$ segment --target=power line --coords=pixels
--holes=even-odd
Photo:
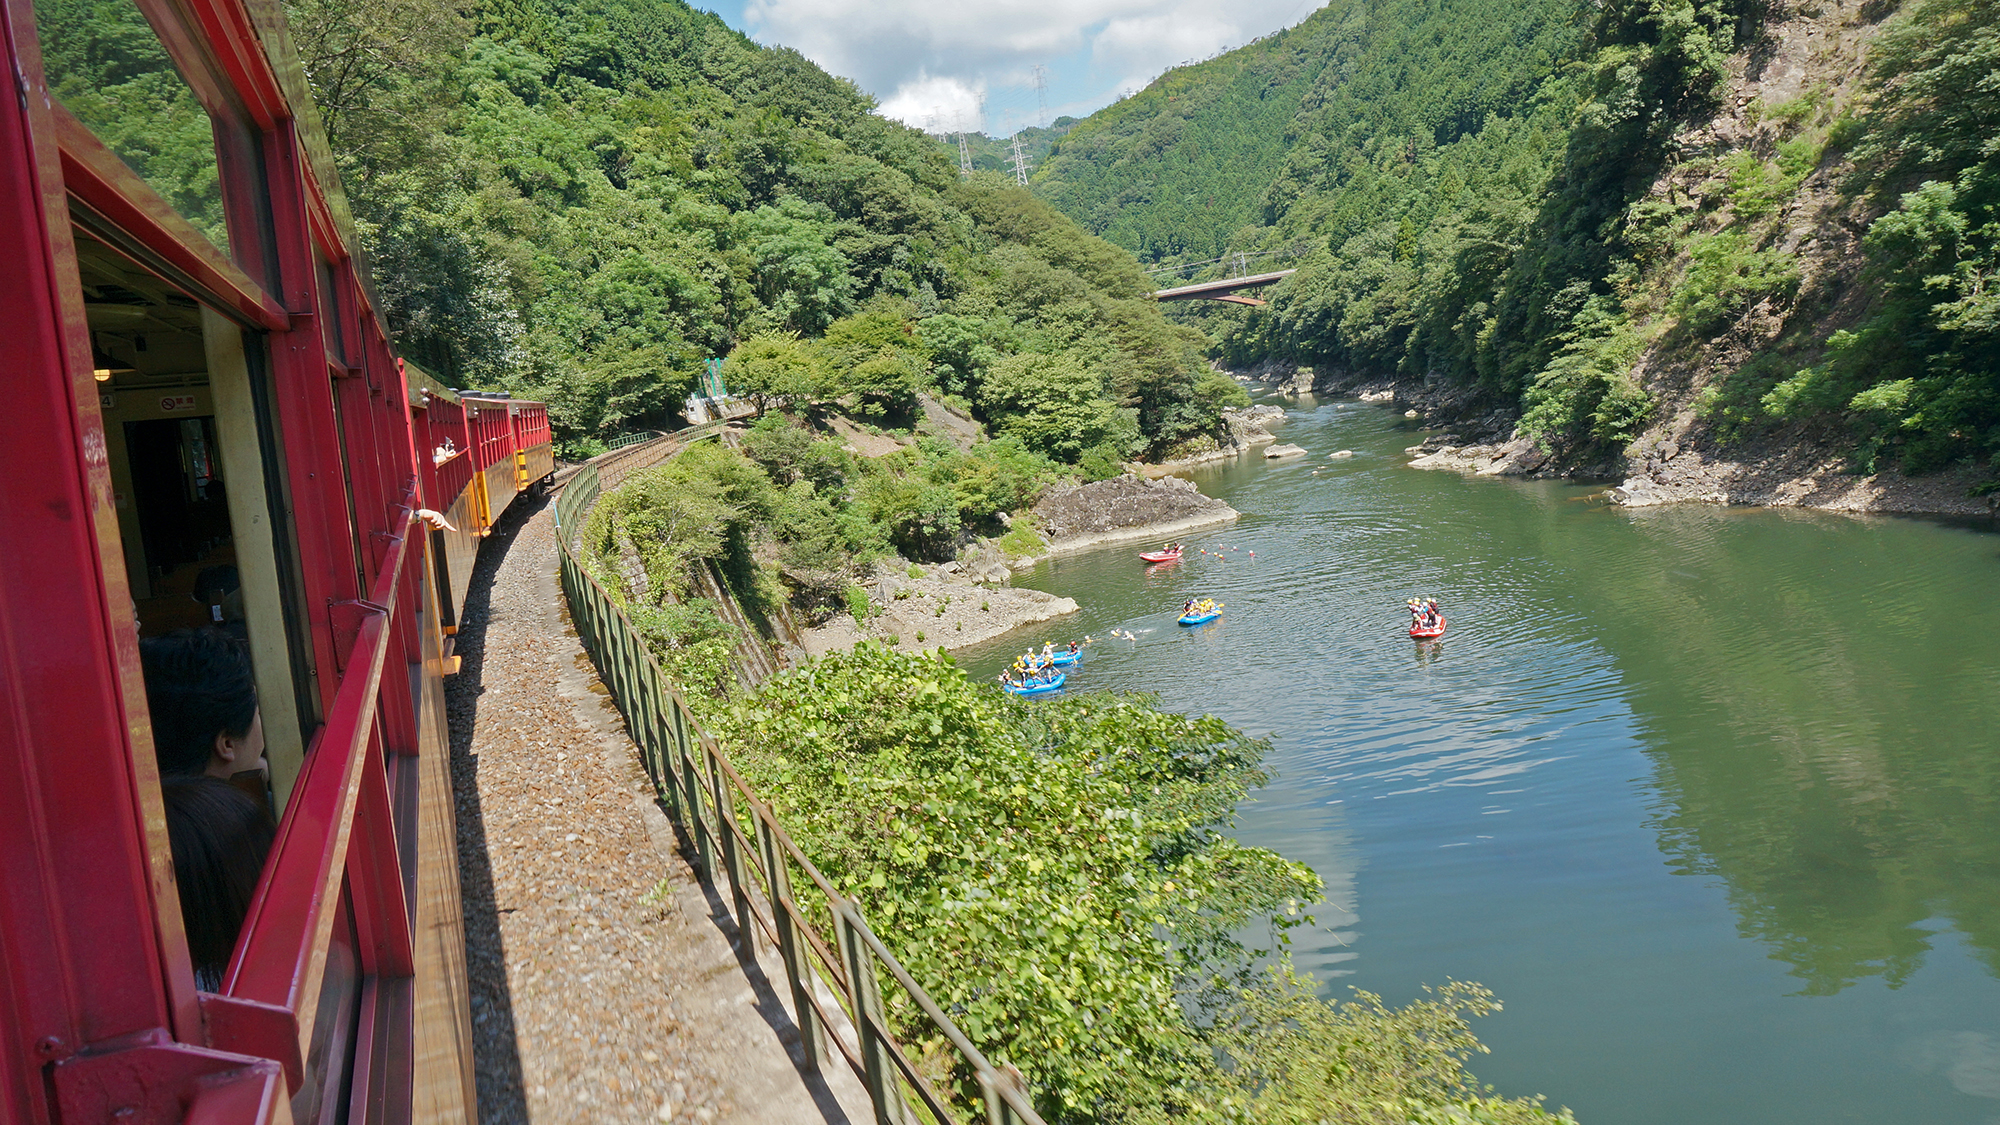
[[[1149,273],[1180,273],[1204,266],[1232,263],[1239,274],[1247,272],[1250,261],[1271,257],[1296,257],[1306,252],[1310,247],[1309,242],[1300,242],[1289,246],[1255,252],[1235,251],[1214,259],[1183,263],[1158,265],[1142,268]]]
[[[1040,63],[1033,65],[1033,75],[1038,107],[1038,122],[1043,129],[1048,127],[1048,114],[1046,94],[1047,78],[1047,67]]]

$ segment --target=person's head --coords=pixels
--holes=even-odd
[[[275,828],[263,802],[225,781],[206,776],[168,776],[162,779],[161,788],[188,948],[198,976],[209,988],[217,987],[250,906],[261,871],[275,836]]]
[[[141,655],[159,769],[163,775],[225,777],[262,766],[264,740],[251,664],[243,645],[218,629],[184,630],[141,641]]]

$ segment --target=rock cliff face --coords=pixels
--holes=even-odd
[[[1827,419],[1789,423],[1775,429],[1739,426],[1719,404],[1739,373],[1757,364],[1790,372],[1818,361],[1830,335],[1857,325],[1881,293],[1865,272],[1861,238],[1885,200],[1847,190],[1857,169],[1841,146],[1824,141],[1831,123],[1865,113],[1870,56],[1893,4],[1872,0],[1812,0],[1784,9],[1756,42],[1733,58],[1731,89],[1714,117],[1676,137],[1676,150],[1641,203],[1700,234],[1747,231],[1763,250],[1795,271],[1795,282],[1750,301],[1701,333],[1682,332],[1667,314],[1636,326],[1646,341],[1631,361],[1630,378],[1652,404],[1646,424],[1621,448],[1586,451],[1530,441],[1513,428],[1517,405],[1408,380],[1394,386],[1397,409],[1412,408],[1440,431],[1410,450],[1414,465],[1493,475],[1558,476],[1619,482],[1608,494],[1613,503],[1630,506],[1698,502],[1982,516],[1995,514],[1995,497],[1972,496],[1974,486],[1990,478],[1992,466],[1967,466],[1911,479],[1896,471],[1854,472],[1855,432]],[[1808,140],[1820,145],[1815,162],[1766,204],[1765,218],[1744,214],[1744,170]],[[1683,249],[1633,282],[1636,293],[1663,282],[1683,284],[1690,268]]]
[[[1055,491],[1038,503],[1032,513],[1038,528],[1049,541],[1052,553],[1120,540],[1170,536],[1234,520],[1239,513],[1221,501],[1203,495],[1192,482],[1171,476],[1151,481],[1134,475]]]

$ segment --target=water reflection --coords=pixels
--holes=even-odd
[[[1222,464],[1190,475],[1246,514],[1238,525],[1195,536],[1181,564],[1153,573],[1122,549],[1053,561],[1021,580],[1080,600],[1082,615],[1035,628],[1000,647],[1130,629],[1139,639],[1098,648],[1075,686],[1140,689],[1272,737],[1278,779],[1243,810],[1242,836],[1313,864],[1330,890],[1294,954],[1337,993],[1349,982],[1401,1001],[1448,977],[1483,980],[1508,1006],[1479,1030],[1494,1052],[1477,1070],[1507,1093],[1547,1093],[1594,1125],[1912,1120],[1991,1125],[1988,1049],[2000,1031],[2000,600],[2000,540],[1987,531],[1917,521],[1705,508],[1620,511],[1592,488],[1409,471],[1400,464],[1409,436],[1375,410],[1294,412],[1283,436],[1312,454],[1290,464]],[[1436,590],[1453,619],[1449,636],[1421,646],[1406,637],[1405,597]],[[1226,600],[1225,619],[1201,635],[1172,623],[1186,596]]]
[[[1566,535],[1565,571],[1602,611],[1600,638],[1621,666],[1658,771],[1659,811],[1654,824],[1676,870],[1726,879],[1742,932],[1765,943],[1811,994],[1829,994],[1874,975],[1897,987],[1922,965],[1941,917],[1964,934],[1990,971],[2000,972],[2000,663],[1992,657],[1997,634],[1984,541],[1975,534],[1893,520],[1695,508],[1613,515],[1602,534]]]

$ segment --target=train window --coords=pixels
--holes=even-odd
[[[350,362],[345,340],[345,325],[341,315],[341,304],[337,277],[334,269],[325,259],[315,256],[318,275],[318,296],[321,330],[326,350],[330,358],[344,365]]]
[[[47,82],[59,101],[171,207],[254,278],[268,286],[275,281],[275,248],[261,152],[257,139],[224,83],[205,73],[208,68],[197,63],[203,79],[191,82],[133,0],[39,0],[34,7]]]
[[[186,219],[225,252],[230,246],[212,125],[208,114],[132,0],[38,0],[34,7],[48,84],[58,100]]]
[[[272,505],[264,432],[241,331],[231,322],[131,264],[106,245],[78,231],[75,239],[126,573],[141,637],[210,625],[230,633],[248,645],[257,679],[275,795],[282,801],[302,759],[303,744],[284,569],[277,564],[283,544],[282,505]]]

